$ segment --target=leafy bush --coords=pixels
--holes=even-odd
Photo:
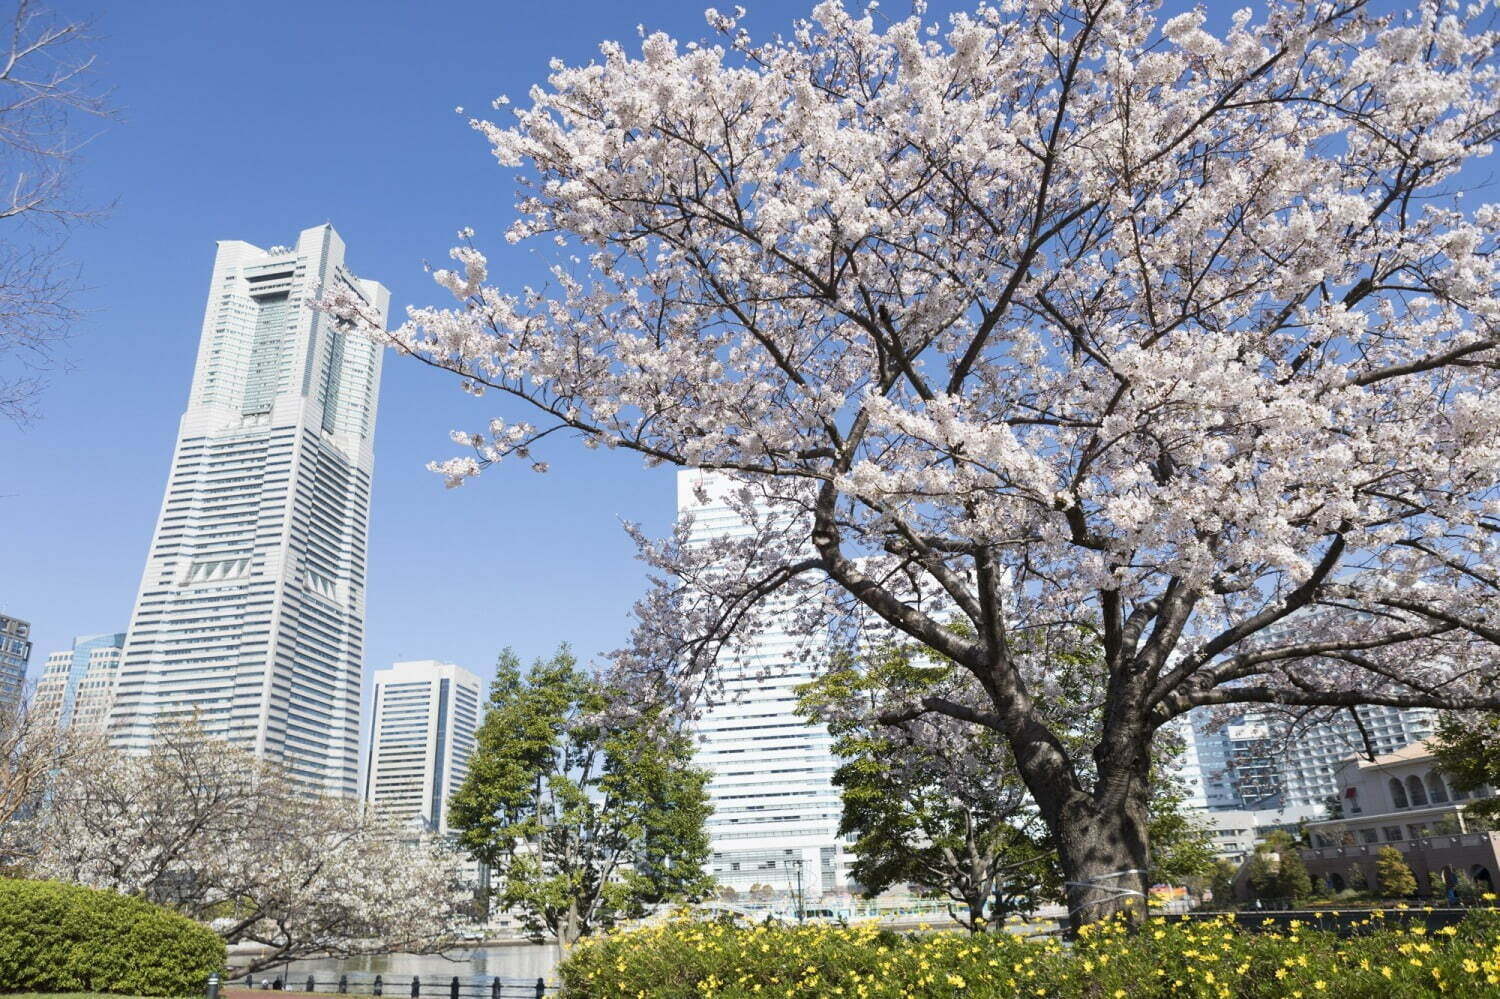
[[[0,992],[98,992],[153,996],[201,995],[207,977],[225,965],[225,944],[210,930],[182,916],[139,899],[56,882],[0,879]]]
[[[824,999],[833,995],[853,999],[1145,999],[1178,995],[1217,999],[1401,999],[1439,995],[1480,999],[1500,995],[1500,916],[1483,911],[1458,926],[1428,933],[1423,927],[1385,928],[1383,916],[1372,914],[1356,927],[1362,934],[1345,939],[1292,922],[1285,930],[1243,931],[1229,917],[1172,923],[1158,917],[1134,934],[1117,922],[1097,925],[1071,946],[1002,934],[970,935],[950,932],[904,935],[871,927],[743,927],[684,921],[580,943],[561,967],[566,999]]]

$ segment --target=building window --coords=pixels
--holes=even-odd
[[[1394,807],[1403,809],[1410,807],[1403,784],[1395,777],[1389,779],[1389,787],[1393,802]]]
[[[1376,830],[1367,828],[1359,831],[1360,839],[1363,844],[1373,844],[1378,842],[1378,835]]]
[[[1403,834],[1400,826],[1388,826],[1383,829],[1384,836],[1387,842],[1397,842],[1403,840]]]
[[[1449,799],[1442,780],[1436,771],[1432,771],[1427,774],[1426,783],[1429,799],[1433,804],[1446,803]]]
[[[1417,775],[1413,774],[1407,778],[1406,785],[1408,796],[1413,807],[1420,807],[1428,804],[1427,796],[1421,780]]]

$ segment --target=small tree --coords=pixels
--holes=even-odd
[[[995,924],[1014,911],[1029,911],[1060,888],[1053,852],[1045,841],[1045,829],[1003,739],[991,729],[906,708],[926,697],[965,698],[971,685],[967,675],[950,664],[907,647],[890,646],[870,656],[862,663],[836,669],[801,690],[800,709],[809,720],[826,723],[834,738],[833,751],[842,761],[835,774],[843,805],[839,834],[855,837],[853,876],[871,898],[895,884],[908,884],[958,904],[949,910],[954,919],[973,933],[983,930],[986,911]]]
[[[1417,879],[1400,850],[1390,846],[1384,846],[1378,851],[1375,865],[1377,884],[1382,895],[1391,898],[1400,898],[1412,895],[1417,891]]]
[[[1230,861],[1221,859],[1215,861],[1210,875],[1209,888],[1212,893],[1214,905],[1219,908],[1233,908],[1235,900],[1234,882],[1239,867]]]
[[[1273,899],[1277,897],[1276,876],[1276,864],[1272,857],[1264,851],[1258,850],[1247,860],[1246,878],[1248,887],[1252,895],[1258,899]]]
[[[1294,901],[1309,897],[1313,890],[1312,880],[1297,847],[1293,845],[1282,851],[1275,879],[1275,892],[1278,897]]]
[[[1212,875],[1218,863],[1210,830],[1201,819],[1184,808],[1184,790],[1168,764],[1177,755],[1178,748],[1159,736],[1151,797],[1148,802],[1150,819],[1148,825],[1151,843],[1151,876],[1156,881],[1179,883],[1202,879]]]
[[[1305,897],[1309,889],[1307,871],[1297,852],[1297,841],[1291,834],[1281,830],[1271,830],[1257,846],[1248,863],[1248,884],[1255,897],[1264,900],[1279,900]]]
[[[715,883],[702,870],[708,855],[706,773],[691,767],[692,745],[686,734],[647,716],[621,728],[607,724],[602,715],[619,697],[580,669],[566,645],[548,659],[538,659],[525,675],[513,651],[502,652],[467,777],[452,799],[449,820],[464,848],[495,871],[499,903],[520,913],[532,932],[551,934],[565,950],[582,937],[623,918],[642,915],[650,905],[669,900],[712,895]]]
[[[45,801],[26,821],[14,825],[24,868],[37,876],[151,899],[213,926],[250,972],[308,956],[432,952],[451,944],[457,902],[456,859],[437,847],[404,841],[368,816],[358,801],[303,794],[284,771],[224,742],[206,738],[194,725],[160,731],[150,751],[136,756],[102,748],[85,757],[73,757],[49,779]]]

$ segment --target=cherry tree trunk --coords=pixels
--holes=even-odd
[[[1074,929],[1121,914],[1132,923],[1139,923],[1145,916],[1149,853],[1145,789],[1133,793],[1122,807],[1100,807],[1087,800],[1065,807],[1053,832],[1058,846],[1060,864],[1064,877],[1069,926]]]

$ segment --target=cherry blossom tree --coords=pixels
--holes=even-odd
[[[88,759],[75,758],[49,783],[46,800],[31,818],[7,828],[22,869],[32,875],[145,897],[211,924],[226,940],[239,971],[254,971],[306,956],[435,951],[456,944],[459,898],[454,854],[427,844],[405,841],[368,817],[358,802],[303,793],[277,768],[190,727],[162,732],[149,753],[130,755],[100,747]]]
[[[684,531],[640,549],[659,573],[618,670],[699,691],[722,654],[763,627],[770,603],[820,587],[971,672],[982,694],[971,701],[926,698],[921,708],[1001,733],[1057,844],[1075,923],[1131,906],[1145,888],[1150,746],[1160,726],[1201,705],[1497,707],[1500,503],[1500,315],[1494,259],[1500,207],[1466,200],[1464,167],[1488,155],[1498,123],[1492,4],[1424,0],[1397,14],[1375,14],[1364,0],[1272,0],[1213,25],[1197,10],[1161,21],[1143,0],[1006,0],[932,24],[921,9],[898,21],[824,1],[787,36],[758,42],[733,14],[708,13],[716,43],[645,34],[637,55],[612,42],[586,67],[559,64],[508,124],[473,122],[522,189],[507,239],[556,254],[547,286],[498,289],[469,230],[437,279],[457,304],[416,310],[386,333],[335,291],[326,302],[342,319],[508,406],[482,430],[455,434],[467,452],[435,466],[454,485],[509,457],[534,462],[557,435],[734,476],[751,531],[742,538],[690,545]],[[1025,635],[1065,623],[1100,631],[1100,724],[1087,768],[1045,717],[1053,668]],[[817,600],[800,600],[799,626],[810,635],[842,634]],[[902,594],[926,588],[965,620],[958,630]],[[768,501],[796,512],[795,525],[751,515]]]

